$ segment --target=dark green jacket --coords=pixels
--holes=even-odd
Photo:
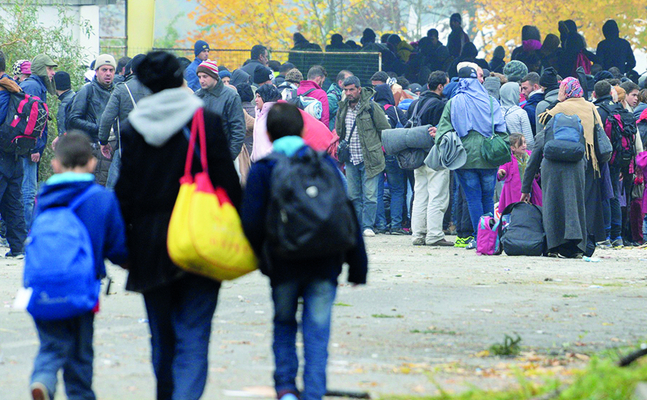
[[[467,161],[461,169],[496,169],[500,166],[491,164],[484,159],[481,154],[481,148],[485,137],[475,130],[470,130],[467,136],[461,138],[462,144],[467,153]],[[454,130],[451,121],[451,100],[449,100],[445,106],[440,121],[437,126],[436,143],[439,143],[442,136],[448,132]],[[507,132],[497,132],[498,135],[503,137],[508,144],[509,140]]]
[[[385,165],[385,160],[382,148],[381,136],[383,129],[392,129],[381,106],[371,100],[375,92],[372,88],[361,88],[361,108],[357,116],[357,122],[354,134],[359,135],[366,172],[367,178],[371,178],[384,171]],[[340,139],[344,139],[346,135],[346,127],[345,120],[348,110],[348,98],[340,102],[335,125]],[[368,110],[372,107],[372,113]]]

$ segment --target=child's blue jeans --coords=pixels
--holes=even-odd
[[[301,395],[301,400],[321,400],[326,392],[326,369],[328,354],[332,307],[336,292],[336,285],[333,281],[324,279],[311,280],[304,279],[285,282],[273,286],[272,295],[275,309],[274,324],[274,337],[273,348],[276,367],[274,375],[275,387],[278,394],[289,392],[298,393],[295,382],[298,369],[298,359],[296,351],[296,336],[298,327],[296,316],[299,297],[303,298],[302,328],[305,364],[303,377],[304,389]]]
[[[95,400],[95,395],[92,390],[93,366],[93,328],[94,312],[89,312],[77,317],[55,321],[44,321],[36,320],[35,324],[39,334],[40,346],[38,354],[34,362],[34,368],[31,378],[31,383],[40,382],[48,388],[50,398],[54,398],[57,382],[57,371],[63,368],[63,376],[67,397],[71,400]]]

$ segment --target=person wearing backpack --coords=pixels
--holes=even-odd
[[[84,134],[71,132],[59,140],[52,163],[55,175],[48,179],[39,194],[25,260],[25,284],[33,290],[28,310],[33,315],[40,342],[39,352],[34,361],[34,369],[29,383],[33,400],[54,399],[57,383],[57,373],[62,368],[67,398],[95,399],[92,389],[93,367],[93,326],[94,316],[98,309],[99,280],[106,276],[104,257],[116,264],[124,264],[128,256],[125,242],[125,228],[118,202],[113,194],[94,183],[93,171],[98,161],[93,157],[91,143]],[[40,293],[57,293],[57,299],[65,296],[93,299],[82,308],[67,309],[66,303],[40,305]],[[59,294],[60,288],[74,286],[74,292]],[[73,223],[70,216],[63,212],[72,212],[79,223]],[[49,319],[55,312],[61,316],[70,315],[66,318]],[[91,281],[90,293],[85,293],[87,280]],[[69,273],[63,276],[54,272],[68,269]],[[89,275],[83,280],[79,275],[82,271]],[[71,259],[75,261],[70,265],[66,262]]]
[[[311,97],[321,102],[322,108],[321,118],[318,119],[328,127],[330,118],[328,97],[325,91],[321,87],[326,78],[327,73],[324,67],[320,65],[313,65],[309,70],[307,76],[307,80],[301,81],[297,90],[297,96]]]
[[[37,140],[35,146],[29,155],[23,156],[23,182],[22,186],[26,228],[29,229],[31,224],[37,187],[38,175],[38,164],[47,143],[48,124],[45,124],[45,128],[40,136]],[[53,79],[57,65],[50,57],[44,54],[40,54],[33,59],[32,64],[32,75],[27,79],[21,83],[21,88],[25,94],[38,97],[47,104],[47,94],[56,95]]]
[[[285,103],[277,103],[268,111],[267,128],[274,152],[252,166],[248,179],[241,214],[244,231],[260,261],[260,271],[269,277],[274,307],[274,322],[273,349],[275,360],[274,380],[277,398],[281,400],[321,400],[326,393],[326,372],[332,308],[343,263],[348,263],[348,282],[357,285],[366,283],[368,261],[361,232],[351,204],[346,195],[341,177],[332,159],[324,153],[315,153],[301,138],[304,124],[298,107]],[[299,368],[296,347],[298,325],[296,315],[300,297],[303,301],[301,324],[305,362],[302,392],[298,391],[295,380]]]
[[[67,131],[66,122],[66,115],[70,108],[76,93],[71,87],[71,82],[70,75],[64,71],[59,71],[55,73],[54,80],[56,88],[57,97],[60,102],[57,114],[57,123],[58,137],[53,139],[56,143],[52,143],[52,145],[55,149],[59,137],[64,135]]]
[[[202,276],[188,273],[172,262],[168,253],[167,242],[169,223],[180,188],[180,179],[183,175],[189,143],[187,139],[196,110],[205,106],[202,100],[190,93],[184,85],[181,66],[175,55],[157,50],[147,54],[135,71],[141,83],[150,89],[153,94],[142,99],[121,128],[123,153],[121,173],[115,188],[125,222],[129,227],[127,238],[129,253],[129,264],[126,290],[142,293],[149,322],[152,361],[157,383],[157,398],[196,400],[201,397],[207,381],[209,341],[211,334],[211,322],[217,305],[220,283]],[[213,186],[225,189],[233,207],[239,208],[242,196],[239,178],[235,170],[221,117],[205,108],[204,113],[207,147],[208,172]],[[194,159],[194,174],[201,163]]]
[[[576,78],[568,77],[560,83],[559,102],[551,109],[542,114],[541,121],[546,128],[535,137],[535,145],[523,176],[521,201],[529,202],[532,184],[541,167],[542,210],[544,230],[546,234],[548,253],[556,257],[577,258],[583,255],[591,256],[595,248],[595,243],[604,239],[604,228],[602,198],[601,166],[598,157],[597,135],[601,128],[600,117],[594,105],[583,98],[584,92]]]
[[[22,201],[23,161],[14,154],[0,149],[0,213],[7,226],[6,238],[10,249],[5,255],[6,258],[24,258],[24,243],[26,236],[24,207]],[[4,53],[0,50],[0,121],[4,122],[9,111],[12,94],[19,93],[21,89],[10,76],[5,73],[6,63]]]
[[[395,156],[385,154],[385,172],[390,191],[390,209],[391,223],[388,227],[385,211],[384,188],[384,178],[378,183],[377,214],[375,226],[376,233],[389,233],[396,235],[410,234],[402,229],[403,211],[405,200],[406,176],[404,170],[401,169]],[[375,85],[375,94],[373,101],[382,106],[389,122],[392,128],[402,128],[407,122],[405,113],[397,107],[395,107],[395,101],[390,87],[386,84]]]

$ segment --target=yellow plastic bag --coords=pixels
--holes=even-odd
[[[168,229],[167,246],[170,258],[177,265],[187,271],[220,281],[235,279],[256,269],[257,259],[243,231],[240,219],[235,208],[231,203],[224,189],[219,187],[214,189],[209,177],[207,163],[203,110],[199,109],[194,117],[185,167],[185,175],[180,179],[181,187],[173,211]],[[196,174],[194,178],[191,174],[191,168],[197,135],[200,139],[200,157],[203,171]]]

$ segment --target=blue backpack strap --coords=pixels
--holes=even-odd
[[[101,187],[97,184],[93,183],[87,189],[68,204],[68,208],[74,210],[80,206],[84,201],[92,195],[99,192]]]

